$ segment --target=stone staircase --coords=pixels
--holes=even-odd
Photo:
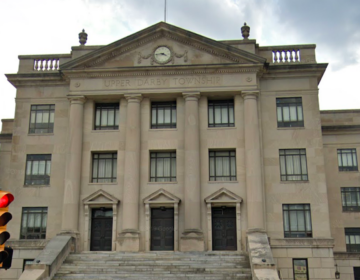
[[[78,254],[70,254],[62,265],[53,279],[56,280],[85,280],[115,279],[166,280],[183,279],[207,280],[234,279],[251,280],[252,278],[248,255],[242,252],[150,252],[134,253],[112,252],[85,252]]]

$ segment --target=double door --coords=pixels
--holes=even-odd
[[[174,251],[174,208],[166,208],[162,207],[160,208],[151,208],[151,244],[150,249],[153,251]]]
[[[235,207],[213,207],[212,210],[212,230],[213,250],[237,250],[236,222],[236,212]]]
[[[98,209],[92,209],[91,232],[91,240],[90,251],[112,251],[112,233],[113,217],[113,213],[112,209],[107,209],[102,208]]]

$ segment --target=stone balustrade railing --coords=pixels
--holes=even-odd
[[[277,46],[259,47],[259,55],[266,58],[270,64],[284,64],[307,63],[316,63],[316,59],[315,52],[316,45],[299,45]]]
[[[58,71],[61,64],[65,63],[71,59],[71,54],[52,54],[50,55],[23,55],[19,56],[20,63],[19,64],[19,69],[18,73],[39,72],[45,72]]]

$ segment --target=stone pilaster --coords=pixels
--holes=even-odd
[[[263,182],[262,174],[260,136],[258,110],[258,91],[243,91],[242,95],[244,99],[244,116],[245,138],[245,155],[246,177],[248,224],[248,230],[259,229],[265,229],[264,218],[264,211],[263,188],[262,182]]]
[[[122,220],[122,231],[119,235],[120,251],[140,251],[139,236],[139,200],[140,178],[140,138],[141,132],[140,109],[140,105],[142,98],[141,94],[132,94],[125,96],[127,100],[126,132],[125,155],[125,169],[124,176]]]
[[[181,251],[204,251],[204,237],[201,228],[201,195],[200,182],[200,142],[199,119],[199,104],[200,92],[190,92],[188,93],[183,93],[185,100],[185,169],[184,179],[185,177],[184,194],[185,220],[185,229],[181,238]]]
[[[83,121],[83,110],[85,99],[83,96],[75,96],[69,98],[70,102],[69,131],[68,129],[67,142],[65,182],[63,202],[62,221],[62,229],[61,234],[66,235],[68,234],[78,238],[79,234],[78,229],[79,210],[80,196],[82,156]]]

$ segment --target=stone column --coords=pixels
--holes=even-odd
[[[79,213],[80,193],[82,157],[83,118],[83,110],[85,99],[83,96],[69,97],[70,103],[69,128],[66,145],[67,145],[65,175],[65,184],[63,201],[62,222],[62,227],[61,234],[69,235],[69,234],[77,238],[79,237],[78,227]]]
[[[140,137],[141,133],[140,110],[140,105],[142,98],[141,94],[133,94],[125,96],[128,102],[127,107],[126,125],[125,160],[124,183],[123,190],[122,227],[123,229],[119,236],[120,248],[121,251],[139,251],[140,247],[138,226],[139,222],[139,199],[140,177]]]
[[[263,192],[262,181],[263,183],[262,174],[262,169],[260,149],[260,138],[258,110],[258,102],[257,102],[259,91],[243,91],[242,93],[244,100],[244,115],[245,137],[245,155],[246,177],[248,224],[248,231],[258,229],[265,230],[264,217],[264,209]]]
[[[200,173],[200,142],[199,119],[199,107],[198,100],[200,97],[200,92],[191,92],[187,93],[183,93],[185,100],[185,151],[185,158],[184,162],[185,166],[184,181],[185,182],[184,189],[185,225],[185,230],[181,238],[181,251],[204,251],[204,240],[203,233],[201,229],[201,204]]]

